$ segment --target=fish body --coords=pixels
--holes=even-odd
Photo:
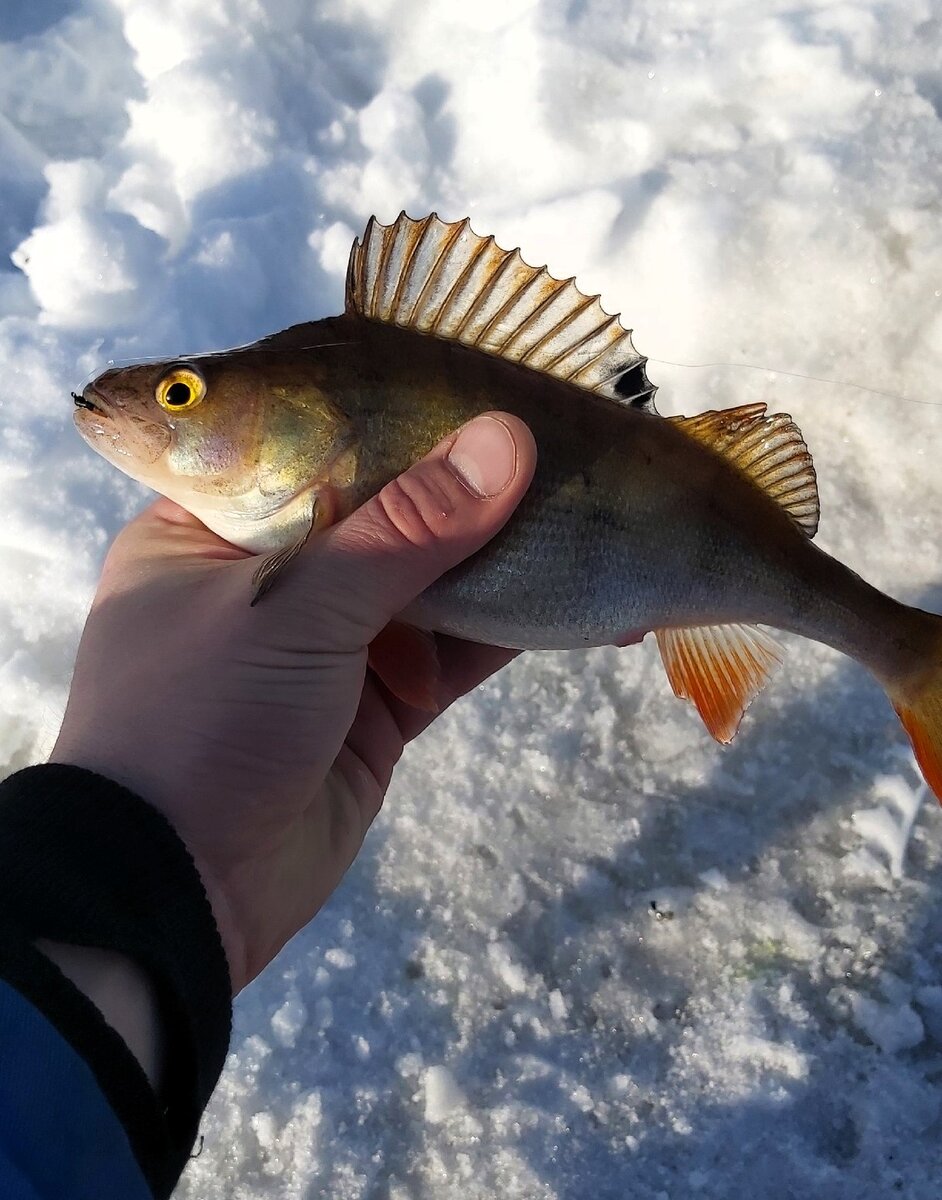
[[[936,698],[936,660],[942,677],[942,619],[894,602],[814,545],[818,497],[809,453],[791,419],[754,405],[688,418],[663,418],[652,409],[652,389],[627,331],[578,290],[477,237],[463,224],[403,218],[390,227],[372,225],[352,253],[345,315],[292,328],[235,351],[109,370],[86,389],[75,416],[82,435],[117,465],[185,506],[223,537],[251,551],[275,553],[352,511],[471,417],[496,409],[514,412],[530,426],[539,451],[534,482],[511,520],[486,547],[438,581],[402,617],[421,629],[522,649],[560,649],[635,642],[654,630],[675,692],[694,701],[714,736],[729,741],[747,705],[779,658],[773,642],[757,626],[782,628],[833,646],[867,665],[890,692],[933,787],[942,786],[936,734],[942,739],[942,703]]]

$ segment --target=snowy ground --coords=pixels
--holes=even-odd
[[[669,413],[762,399],[796,416],[816,457],[822,493],[821,543],[893,595],[940,610],[942,298],[942,3],[922,2],[491,0],[433,5],[414,0],[8,0],[0,10],[0,761],[10,769],[38,759],[55,735],[79,630],[107,540],[144,498],[72,433],[68,391],[109,360],[223,347],[340,308],[346,249],[370,213],[463,216],[625,312]],[[942,813],[924,795],[889,704],[860,667],[793,638],[787,668],[753,707],[733,748],[715,747],[690,709],[671,698],[654,649],[528,656],[455,710],[410,752],[362,857],[326,911],[239,1000],[231,1061],[204,1122],[205,1148],[178,1189],[179,1197],[473,1198],[801,1198],[935,1200],[942,1170]],[[867,385],[899,398],[789,377],[784,371]]]

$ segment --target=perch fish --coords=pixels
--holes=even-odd
[[[795,423],[758,403],[670,419],[654,411],[654,389],[628,331],[592,297],[472,232],[468,220],[447,224],[433,214],[416,221],[403,214],[389,227],[372,220],[350,253],[344,314],[297,326],[231,351],[108,369],[75,398],[77,428],[93,447],[126,473],[184,506],[224,539],[266,556],[258,578],[264,588],[310,534],[353,510],[460,425],[488,409],[513,411],[531,427],[540,455],[533,484],[509,523],[485,548],[430,587],[402,617],[401,636],[428,641],[429,631],[527,650],[634,644],[653,631],[673,690],[693,702],[714,738],[731,741],[747,707],[781,659],[777,644],[763,626],[788,630],[834,647],[867,666],[891,697],[929,785],[942,797],[942,618],[895,602],[814,545],[819,502],[811,457]],[[393,692],[423,704],[422,686],[396,674],[394,653],[370,659]]]

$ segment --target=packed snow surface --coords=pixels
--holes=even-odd
[[[147,498],[73,434],[68,393],[109,361],[223,348],[340,308],[347,248],[370,214],[461,217],[624,311],[669,414],[761,400],[796,417],[815,456],[822,494],[821,544],[900,599],[942,610],[942,396],[942,89],[940,0],[715,0],[491,0],[435,5],[409,0],[11,0],[0,8],[0,763],[10,770],[41,758],[57,730],[78,635],[108,539]],[[859,665],[792,637],[785,669],[755,704],[732,748],[713,745],[689,707],[673,699],[653,647],[527,656],[454,709],[408,752],[363,854],[327,908],[237,1002],[231,1058],[203,1123],[205,1146],[177,1189],[181,1199],[330,1196],[334,1200],[797,1198],[936,1200],[942,1168],[942,812],[925,794],[888,701]]]

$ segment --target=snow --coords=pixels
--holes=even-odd
[[[553,990],[549,993],[548,1000],[550,1011],[554,1020],[558,1022],[564,1021],[568,1014],[568,1004],[559,988]]]
[[[109,361],[226,347],[341,308],[347,247],[371,214],[461,217],[624,311],[669,414],[760,400],[794,415],[814,452],[822,498],[821,544],[898,598],[940,611],[942,296],[942,75],[937,64],[942,12],[935,0],[849,2],[526,0],[432,6],[389,0],[170,0],[45,0],[0,10],[0,763],[11,770],[42,756],[55,736],[79,632],[108,540],[145,498],[73,434],[68,393]],[[787,637],[787,666],[750,710],[734,745],[718,748],[670,692],[653,647],[527,656],[450,712],[408,752],[363,854],[323,913],[237,1002],[232,1054],[201,1128],[206,1142],[176,1191],[181,1200],[254,1197],[414,1198],[731,1197],[934,1198],[938,1193],[942,999],[941,828],[887,701],[861,668],[821,647]]]
[[[914,789],[896,775],[874,779],[873,792],[877,798],[889,802],[872,809],[855,811],[852,816],[853,825],[870,845],[883,851],[892,878],[897,881],[904,875],[904,858],[914,824],[927,793],[927,787]],[[870,850],[862,847],[861,856],[873,857]]]
[[[463,1104],[464,1097],[454,1077],[446,1067],[440,1065],[426,1069],[424,1076],[425,1116],[427,1122],[438,1124],[442,1122],[457,1108]]]
[[[274,1036],[284,1046],[291,1049],[296,1043],[299,1035],[303,1029],[307,1019],[307,1008],[303,1001],[296,992],[290,990],[288,996],[283,1004],[276,1010],[271,1019],[271,1026]]]
[[[882,1004],[867,997],[858,995],[854,999],[854,1015],[859,1026],[883,1053],[892,1054],[915,1047],[924,1039],[924,1023],[909,1004],[895,1005]]]

